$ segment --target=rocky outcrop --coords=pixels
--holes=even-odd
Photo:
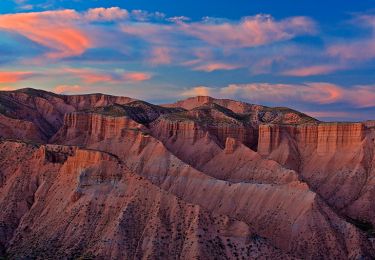
[[[62,99],[68,104],[72,106],[77,110],[82,110],[89,109],[97,107],[101,107],[110,105],[115,104],[126,104],[136,100],[128,97],[121,97],[101,94],[99,93],[96,94],[79,95],[69,96],[61,96]]]
[[[232,100],[224,99],[217,99],[207,96],[196,96],[198,97],[193,97],[182,100],[172,104],[167,104],[163,106],[168,107],[180,107],[189,110],[196,108],[208,103],[214,103],[229,109],[236,113],[246,113],[254,111],[260,110],[264,107],[262,106],[249,104]]]
[[[46,145],[41,147],[39,158],[43,158],[44,157],[47,162],[53,163],[57,163],[62,164],[66,162],[68,158],[69,157],[75,155],[77,149],[74,147],[55,145]]]
[[[63,123],[64,114],[85,109],[91,109],[96,107],[109,105],[117,103],[124,104],[134,101],[134,99],[123,97],[119,97],[101,94],[96,94],[69,96],[59,95],[52,93],[28,88],[14,91],[0,91],[0,115],[4,118],[0,121],[4,124],[10,125],[4,130],[0,130],[0,135],[9,138],[18,138],[23,137],[27,134],[22,135],[23,129],[30,129],[30,131],[35,131],[35,138],[31,139],[42,142],[46,142],[50,137],[56,133]],[[16,125],[15,120],[22,120],[22,123]]]
[[[299,124],[309,122],[317,122],[317,120],[302,113],[285,107],[277,107],[273,108],[264,106],[251,104],[227,99],[216,99],[211,97],[205,96],[198,96],[175,102],[177,103],[163,105],[163,106],[176,108],[179,107],[190,110],[200,107],[207,104],[215,104],[225,108],[237,114],[243,115],[247,115],[249,121],[256,125],[260,123],[270,123],[293,124]]]

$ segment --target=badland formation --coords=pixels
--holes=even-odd
[[[375,259],[375,121],[352,123],[331,123],[321,122],[303,113],[283,107],[268,107],[230,100],[199,96],[164,105],[156,105],[126,97],[119,97],[101,94],[75,95],[61,95],[33,89],[0,92],[0,256],[13,259],[209,259]]]

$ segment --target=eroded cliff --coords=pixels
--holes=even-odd
[[[235,101],[201,97],[193,98],[163,107],[127,98],[96,94],[90,95],[64,96],[28,89],[20,91],[0,93],[1,108],[0,153],[0,208],[0,253],[12,259],[33,258],[96,258],[100,259],[157,258],[206,259],[251,258],[355,259],[359,258],[370,259],[375,257],[373,241],[375,153],[375,128],[371,121],[360,123],[322,123],[294,110],[283,108],[272,108]]]

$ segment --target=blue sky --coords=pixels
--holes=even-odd
[[[220,98],[229,98],[272,106],[288,106],[310,114],[322,120],[354,120],[375,119],[375,17],[372,1],[243,1],[203,1],[133,0],[119,1],[3,0],[0,4],[0,89],[5,90],[26,87],[39,88],[65,94],[100,92],[134,97],[158,103],[162,103],[197,95],[209,95]]]

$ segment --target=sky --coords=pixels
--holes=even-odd
[[[167,103],[193,96],[202,95],[233,99],[270,106],[286,106],[306,113],[324,121],[355,121],[375,119],[375,12],[373,0],[352,1],[270,0],[203,1],[191,0],[118,0],[74,0],[70,1],[56,0],[43,1],[35,0],[0,0],[0,91],[29,87],[47,90],[62,94],[101,93],[133,97],[155,103]]]

